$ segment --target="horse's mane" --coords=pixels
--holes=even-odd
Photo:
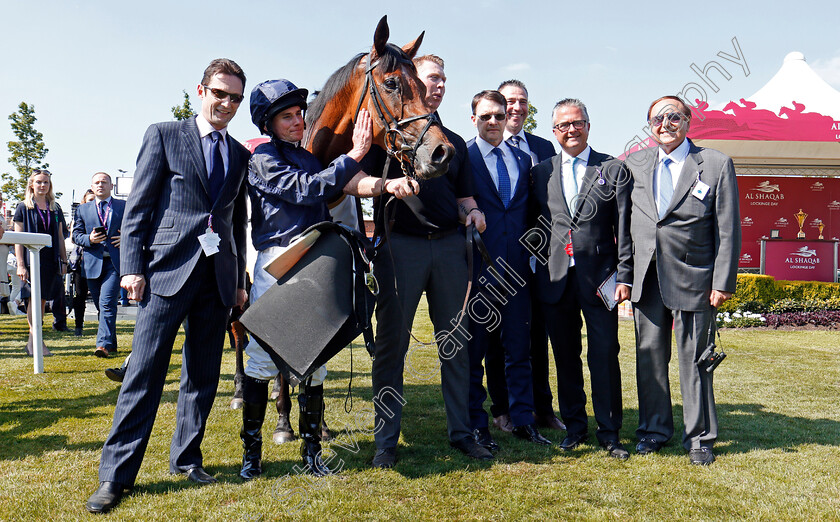
[[[348,63],[337,70],[330,76],[311,104],[309,104],[305,117],[307,129],[311,129],[321,116],[328,102],[334,99],[344,88],[350,80],[358,62],[368,53],[360,53],[352,58]],[[414,69],[413,62],[400,47],[389,43],[386,47],[386,52],[379,59],[379,66],[389,71],[394,69],[404,63]]]

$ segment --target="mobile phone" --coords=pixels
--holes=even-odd
[[[106,228],[103,226],[98,226],[93,229],[94,233],[99,234],[106,234]]]

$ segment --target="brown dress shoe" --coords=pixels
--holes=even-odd
[[[536,422],[539,427],[560,430],[565,430],[566,428],[565,424],[553,413],[546,414],[539,414],[535,415]]]
[[[108,358],[110,354],[106,348],[100,346],[95,349],[94,355],[101,358]]]
[[[511,433],[513,430],[513,425],[508,414],[503,414],[497,417],[494,417],[493,422],[493,426],[500,430],[504,432]]]

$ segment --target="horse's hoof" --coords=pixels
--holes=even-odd
[[[296,437],[295,438],[294,432],[282,431],[275,431],[272,437],[274,444],[281,444],[289,442],[294,441]]]
[[[230,408],[233,410],[237,410],[242,408],[244,401],[242,398],[233,398],[230,404]]]

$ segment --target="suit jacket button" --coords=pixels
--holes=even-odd
[[[657,228],[660,229],[662,228],[662,224],[657,224]]]

